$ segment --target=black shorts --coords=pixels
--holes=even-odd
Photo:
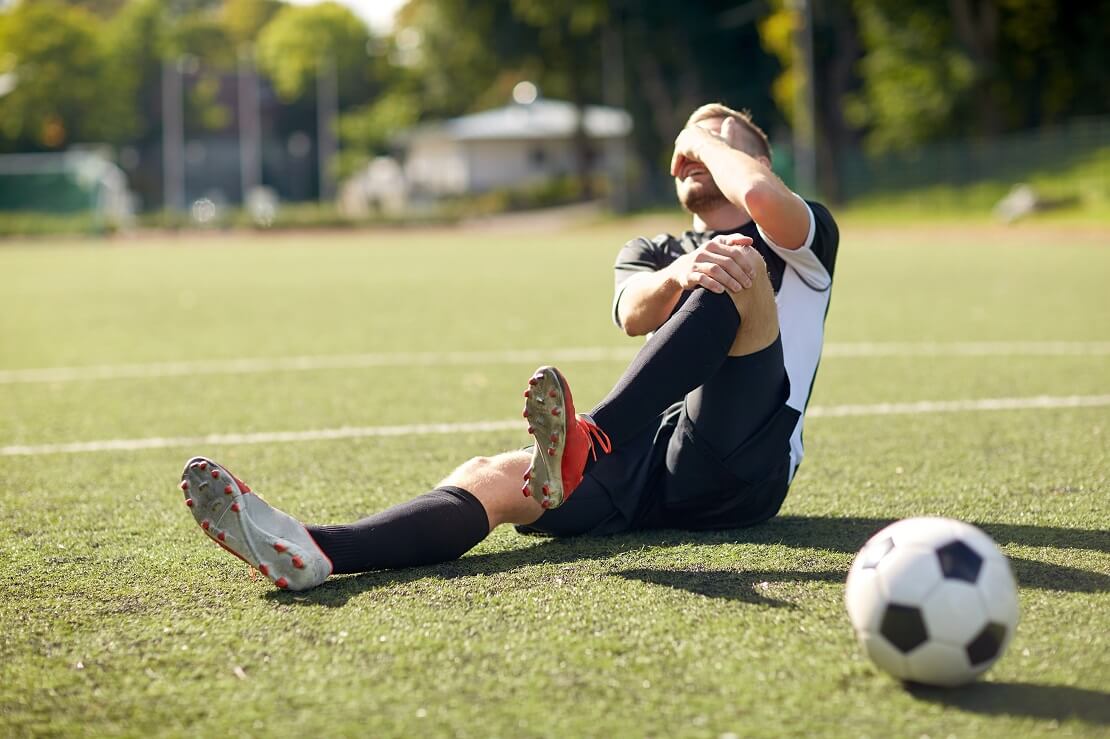
[[[564,536],[583,534],[613,534],[637,529],[666,528],[702,530],[750,526],[775,516],[785,498],[791,474],[790,439],[801,414],[786,404],[790,387],[782,361],[781,339],[770,347],[750,356],[727,359],[726,368],[706,384],[707,396],[714,399],[714,408],[693,419],[688,411],[690,396],[667,409],[656,424],[587,466],[582,482],[563,506],[546,512],[532,525],[517,527],[520,532]],[[756,419],[743,415],[750,408],[759,408]]]

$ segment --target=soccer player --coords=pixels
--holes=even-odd
[[[676,140],[671,166],[679,201],[693,216],[693,229],[678,237],[667,234],[629,241],[617,255],[613,319],[628,334],[650,337],[609,394],[587,414],[577,415],[567,379],[554,367],[542,367],[529,379],[524,411],[534,448],[469,460],[446,477],[435,490],[349,525],[308,526],[270,505],[219,464],[198,456],[187,463],[181,483],[187,503],[206,534],[270,578],[278,587],[301,590],[318,585],[330,575],[431,564],[458,558],[504,522],[547,535],[608,534],[643,528],[714,529],[750,526],[776,515],[802,458],[802,420],[819,361],[838,244],[838,230],[826,207],[792,193],[772,172],[767,135],[745,114],[715,103],[697,108]]]

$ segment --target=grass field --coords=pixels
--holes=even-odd
[[[197,452],[216,457],[283,508],[316,522],[346,521],[423,492],[464,458],[526,444],[524,429],[257,443],[268,432],[517,419],[523,382],[544,356],[560,357],[582,407],[600,399],[637,343],[614,330],[608,318],[613,255],[625,238],[669,224],[619,221],[547,234],[442,230],[135,239],[131,241],[8,244],[0,249],[0,624],[0,735],[515,736],[1106,736],[1110,729],[1110,344],[1110,231],[1105,227],[845,226],[824,360],[811,405],[825,411],[807,423],[807,457],[779,519],[753,529],[699,535],[673,531],[555,541],[499,530],[460,561],[435,567],[335,578],[309,594],[279,593],[201,535],[175,487],[182,462]],[[893,519],[928,513],[979,523],[1009,555],[1021,587],[1022,622],[1010,649],[982,683],[958,691],[908,689],[877,671],[857,650],[843,605],[844,578],[854,554],[871,533]],[[1086,397],[1091,406],[837,416],[837,406],[965,400]],[[313,357],[316,369],[227,362]],[[65,452],[50,444],[145,440]],[[444,352],[491,353],[439,365],[429,360]],[[189,438],[235,433],[239,443],[188,442]],[[606,348],[594,358],[573,348]]]

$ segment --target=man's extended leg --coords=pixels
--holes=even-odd
[[[479,543],[497,526],[503,523],[526,524],[534,522],[543,511],[537,502],[520,494],[519,482],[529,462],[528,452],[516,451],[489,457],[475,457],[457,468],[432,491],[351,524],[307,527],[309,533],[334,562],[334,573],[340,574],[432,564],[455,559]]]
[[[455,559],[473,547],[500,523],[530,524],[543,512],[537,501],[520,496],[519,481],[530,460],[528,453],[519,451],[469,460],[449,475],[435,490],[351,524],[331,526],[306,526],[268,503],[219,464],[200,456],[188,461],[180,484],[188,506],[205,533],[214,541],[270,578],[280,588],[303,590],[319,584],[330,575],[431,564]]]

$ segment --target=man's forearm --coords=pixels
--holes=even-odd
[[[760,161],[751,156],[721,141],[705,146],[703,150],[704,163],[711,173],[722,193],[730,202],[744,209],[758,221],[753,210],[759,211],[759,197],[776,184],[771,181],[774,177]]]
[[[667,320],[681,296],[683,290],[668,268],[659,271],[635,276],[626,282],[617,306],[617,315],[626,334],[630,336],[641,336],[655,330]]]

